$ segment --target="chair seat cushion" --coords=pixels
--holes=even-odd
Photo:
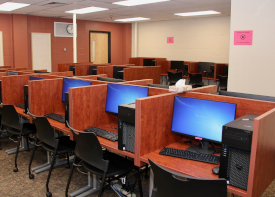
[[[109,165],[108,170],[106,174],[106,178],[111,177],[118,174],[123,174],[130,171],[131,170],[135,167],[133,162],[116,154],[108,152],[105,152],[103,156],[104,160],[109,160]],[[103,175],[103,171],[95,167],[84,161],[82,163],[85,168],[93,174],[100,175],[102,176]]]
[[[30,134],[36,133],[36,128],[34,124],[26,123],[24,123],[22,134],[22,136],[26,136]],[[20,135],[20,130],[10,127],[7,127],[7,131],[12,134],[15,135]]]
[[[76,145],[75,141],[71,141],[69,138],[69,136],[63,136],[56,138],[59,139],[59,143],[57,151],[57,154],[63,154],[68,152],[76,150],[75,149],[75,143]],[[45,143],[42,143],[42,147],[48,151],[53,152],[55,151],[55,147],[53,147]]]

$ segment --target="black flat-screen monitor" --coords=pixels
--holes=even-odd
[[[127,67],[114,66],[113,69],[113,78],[119,79],[117,72],[119,71],[123,71],[124,67],[125,68]]]
[[[149,84],[147,85],[151,87],[164,88],[165,89],[169,89],[169,85],[153,84]]]
[[[209,149],[208,150],[209,142],[221,143],[222,137],[222,129],[223,125],[229,123],[235,119],[236,108],[236,104],[232,103],[228,103],[215,101],[206,100],[191,98],[175,96],[174,107],[171,132],[192,137],[199,140],[202,146],[191,146],[189,150],[194,150],[203,153],[210,154],[214,151]]]
[[[220,90],[219,93],[219,95],[230,96],[235,97],[246,98],[250,99],[261,100],[275,102],[275,97],[260,95],[250,94],[235,92],[226,91]]]
[[[97,80],[105,81],[112,82],[125,82],[125,80],[119,79],[110,78],[106,77],[97,77]]]
[[[17,72],[7,71],[7,76],[15,75],[19,75],[19,73]]]
[[[212,72],[211,67],[212,66],[214,66],[214,63],[212,62],[198,62],[198,72]]]
[[[49,73],[51,72],[37,70],[34,70],[35,73]]]
[[[69,71],[73,71],[73,76],[75,76],[75,66],[70,66]]]
[[[184,61],[179,61],[171,60],[171,64],[170,69],[175,70],[184,70]]]
[[[87,86],[91,85],[91,82],[90,81],[86,81],[77,79],[67,78],[63,78],[63,82],[62,97],[62,101],[65,102],[65,92],[69,92],[69,88],[76,87]]]
[[[107,112],[118,114],[118,106],[124,104],[131,103],[135,102],[136,99],[146,97],[148,96],[148,87],[132,86],[128,85],[116,84],[110,84],[109,82],[107,89],[106,109],[106,113]]]
[[[92,70],[97,69],[97,66],[89,66],[89,75],[94,75],[94,71]]]
[[[225,65],[224,67],[224,71],[223,75],[226,76],[228,76],[228,65]]]
[[[36,77],[30,76],[29,80],[43,80],[45,78]]]
[[[155,59],[143,59],[143,66],[155,66]]]

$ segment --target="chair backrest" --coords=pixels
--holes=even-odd
[[[190,79],[189,84],[197,84],[202,83],[202,74],[198,73],[188,73]]]
[[[152,197],[168,197],[166,196],[180,197],[184,196],[189,197],[200,197],[204,196],[219,197],[227,197],[227,184],[226,179],[201,179],[187,176],[175,173],[165,169],[161,167],[149,159],[150,164],[154,175],[154,186],[153,190]]]
[[[71,130],[73,134],[74,138],[76,142],[75,153],[77,157],[78,157],[87,163],[101,170],[106,172],[108,168],[109,162],[108,160],[104,160],[103,157],[103,153],[102,148],[96,136],[93,132],[82,132],[74,129],[67,123],[68,126]]]
[[[22,125],[19,121],[19,117],[13,105],[4,105],[3,103],[2,107],[3,106],[1,111],[2,115],[2,124],[6,126],[11,127],[15,129],[20,130],[22,129]]]
[[[181,79],[182,79],[182,72],[169,72],[168,70],[167,74],[168,72],[168,80],[171,81],[177,81]]]
[[[228,76],[224,76],[218,75],[220,86],[221,87],[226,87],[227,89],[227,84]]]
[[[45,116],[36,116],[32,114],[29,111],[29,113],[32,117],[37,130],[36,134],[38,139],[50,146],[55,147],[56,145],[55,134],[54,130],[51,126],[49,122]]]

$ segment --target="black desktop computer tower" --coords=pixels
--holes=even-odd
[[[219,178],[223,178],[227,179],[229,185],[245,190],[247,190],[248,177],[249,173],[250,158],[252,138],[254,119],[259,115],[252,114],[248,114],[241,117],[231,122],[226,124],[223,126],[222,141],[220,163]]]
[[[135,103],[129,103],[127,104],[119,105],[118,114],[118,149],[121,150],[125,150],[134,153],[135,151]]]
[[[65,126],[68,127],[66,122],[68,121],[69,124],[69,92],[66,92],[65,95]]]
[[[28,104],[28,85],[24,85],[24,98],[25,110],[23,112],[27,114],[28,112],[29,105]]]

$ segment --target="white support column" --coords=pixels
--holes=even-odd
[[[132,57],[138,57],[138,33],[137,35],[138,31],[137,32],[138,27],[137,22],[133,23],[132,24]]]
[[[77,63],[77,45],[76,34],[77,30],[76,21],[76,15],[74,12],[73,17],[73,62],[76,63]]]

